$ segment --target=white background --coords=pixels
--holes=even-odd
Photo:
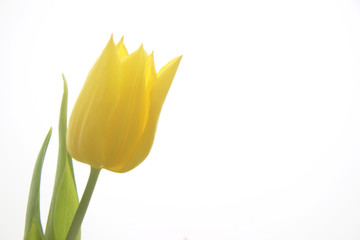
[[[70,112],[89,70],[105,46],[112,32],[116,42],[124,35],[129,52],[136,50],[142,42],[149,53],[154,50],[157,69],[176,56],[184,56],[163,108],[154,145],[149,157],[133,171],[123,174],[102,171],[82,227],[82,239],[165,240],[180,240],[186,237],[190,240],[265,239],[360,239],[360,1],[354,0],[250,1],[179,1],[90,1],[0,0],[0,145],[1,161],[0,188],[0,239],[22,239],[28,192],[34,163],[43,140],[50,126],[54,129],[43,171],[41,190],[41,218],[45,226],[52,191],[57,155],[57,123],[62,90],[61,73],[65,74],[69,87],[69,110]],[[81,196],[90,169],[87,165],[75,162],[75,172]]]

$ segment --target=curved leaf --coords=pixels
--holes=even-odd
[[[59,147],[57,167],[53,192],[45,233],[45,238],[50,240],[61,240],[65,239],[71,224],[79,203],[73,171],[72,160],[67,151],[66,144],[67,116],[67,99],[68,93],[66,81],[63,74],[64,87],[64,91],[61,105],[59,123]],[[80,239],[80,233],[77,238]]]
[[[25,226],[24,238],[25,240],[29,239],[33,240],[44,239],[44,236],[40,218],[40,210],[39,206],[40,196],[40,187],[41,173],[44,159],[49,142],[52,132],[51,127],[43,143],[37,158],[33,172],[31,184],[29,193],[27,209],[26,215]]]

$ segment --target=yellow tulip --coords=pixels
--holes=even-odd
[[[75,159],[99,169],[104,168],[116,172],[126,172],[138,166],[148,155],[152,146],[161,109],[180,62],[181,56],[174,59],[168,63],[157,73],[155,69],[153,54],[148,55],[142,46],[129,55],[123,43],[123,38],[116,46],[112,36],[102,53],[90,71],[84,85],[72,111],[67,132],[67,147],[71,156]]]

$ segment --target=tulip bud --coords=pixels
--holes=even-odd
[[[155,69],[153,54],[148,55],[142,46],[129,55],[123,43],[123,38],[116,46],[112,37],[89,73],[71,114],[67,132],[67,147],[71,156],[75,159],[99,169],[104,168],[116,172],[126,172],[134,168],[142,162],[148,155],[152,146],[161,109],[180,62],[181,56],[174,59],[168,63],[157,73]]]

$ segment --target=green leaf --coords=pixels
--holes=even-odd
[[[33,172],[30,188],[26,215],[25,226],[24,238],[25,240],[29,239],[33,240],[44,239],[44,236],[40,218],[40,210],[39,206],[40,196],[40,187],[41,173],[44,159],[51,135],[52,130],[51,127],[43,143],[37,158]]]
[[[63,74],[64,86],[64,91],[61,105],[59,123],[59,147],[57,167],[53,192],[45,233],[45,238],[51,240],[61,240],[65,239],[71,224],[79,203],[76,187],[73,169],[72,160],[67,151],[66,144],[67,116],[67,98],[68,94],[66,81]],[[80,233],[76,238],[80,240]]]

